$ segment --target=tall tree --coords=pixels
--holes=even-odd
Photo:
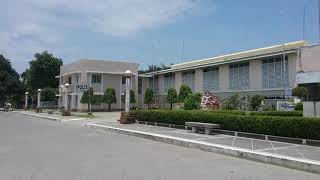
[[[23,84],[21,83],[19,75],[12,67],[9,59],[7,59],[2,55],[0,55],[0,103],[2,106],[5,101],[8,101],[14,104],[12,105],[17,105],[23,101],[24,91]]]
[[[145,93],[144,102],[146,104],[147,104],[149,110],[150,106],[150,105],[153,101],[153,96],[154,94],[152,89],[151,88],[147,88]]]
[[[35,59],[29,62],[30,65],[30,69],[27,69],[22,75],[26,84],[28,88],[29,89],[34,90],[47,87],[55,88],[57,87],[59,83],[58,79],[55,78],[56,75],[59,75],[60,69],[60,67],[63,63],[61,59],[55,57],[51,54],[46,51],[45,51],[41,53],[37,53],[34,55]]]
[[[103,102],[106,102],[104,103],[108,104],[108,111],[111,111],[111,105],[112,103],[116,103],[117,102],[116,99],[116,93],[114,88],[107,88],[104,93]]]
[[[168,88],[167,100],[170,104],[170,108],[172,111],[173,106],[173,102],[174,104],[177,100],[177,93],[176,89],[172,88],[170,88],[169,90]]]
[[[89,105],[88,106],[88,113],[92,113],[90,111],[91,107],[91,103],[92,104],[94,99],[93,96],[93,88],[89,88],[88,90],[84,92],[81,98],[80,103],[85,104]]]
[[[192,91],[190,87],[184,84],[182,84],[180,88],[179,97],[178,96],[179,100],[179,101],[184,102],[184,101],[188,94],[192,94]]]

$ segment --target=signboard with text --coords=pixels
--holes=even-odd
[[[88,84],[79,84],[77,85],[76,86],[77,90],[82,92],[87,91],[89,87]]]

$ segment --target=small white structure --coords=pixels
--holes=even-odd
[[[69,89],[70,85],[71,84],[67,83],[64,85],[65,89],[65,101],[64,110],[67,111],[69,110],[68,106],[69,107],[68,101],[69,97],[68,99],[69,93]]]
[[[28,96],[29,92],[25,92],[25,109],[29,108],[28,107]]]
[[[37,108],[40,109],[41,107],[41,103],[40,105],[41,99],[41,89],[38,89],[38,93],[37,102]]]
[[[130,108],[130,87],[131,87],[130,83],[130,79],[132,75],[132,72],[130,70],[126,70],[124,74],[124,76],[126,79],[126,86],[125,101],[125,112],[129,112]]]

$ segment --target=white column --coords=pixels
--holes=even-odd
[[[125,101],[125,112],[129,112],[130,108],[130,90],[131,84],[130,86],[130,81],[132,74],[130,70],[127,70],[124,75],[126,79],[126,86]]]
[[[69,86],[71,86],[67,83],[64,85],[65,89],[65,103],[64,110],[67,111],[68,111],[69,107],[68,109],[68,105],[69,97],[68,99],[69,93]]]
[[[75,95],[71,95],[71,110],[72,110],[76,109],[76,105],[75,107],[76,104],[76,100],[75,102],[76,97],[75,99],[76,96]]]
[[[41,98],[41,89],[38,89],[38,93],[37,102],[37,108],[41,108],[40,102]]]
[[[129,112],[130,106],[130,77],[126,77],[126,87],[125,102],[125,112]]]

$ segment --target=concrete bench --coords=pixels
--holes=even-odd
[[[220,124],[203,123],[197,122],[186,122],[185,125],[192,128],[192,132],[194,133],[198,132],[199,129],[205,129],[205,134],[209,135],[210,134],[212,133],[212,129],[218,129],[220,128]]]
[[[48,114],[53,114],[54,110],[48,110],[48,112],[47,110]]]

